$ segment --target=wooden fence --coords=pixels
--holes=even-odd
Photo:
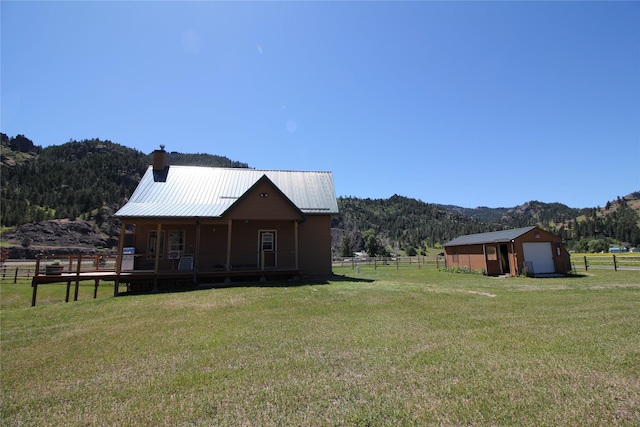
[[[437,269],[446,268],[444,258],[422,256],[405,257],[347,258],[333,259],[333,266],[350,267],[355,271],[359,265],[376,268],[412,269],[433,268]],[[588,271],[589,269],[640,270],[640,256],[608,254],[604,255],[571,255],[571,265],[573,271]],[[35,275],[36,267],[36,261],[28,261],[6,260],[0,268],[0,276],[2,280],[17,283],[18,279],[30,279]],[[108,257],[100,259],[99,257],[82,257],[82,270],[89,268],[110,270],[115,268],[115,257]],[[73,266],[67,268],[76,268]]]
[[[571,266],[574,271],[587,271],[590,269],[612,269],[616,271],[621,270],[640,270],[640,256],[630,255],[603,254],[605,255],[571,255]]]
[[[1,272],[0,276],[2,281],[9,280],[16,284],[18,279],[28,279],[32,278],[35,274],[35,260],[32,265],[30,265],[25,263],[15,264],[8,262],[3,264],[1,268]]]
[[[355,270],[359,266],[373,267],[374,269],[381,268],[393,268],[397,269],[406,268],[420,269],[425,268],[445,268],[445,262],[443,257],[411,256],[405,256],[403,257],[395,257],[351,258],[338,258],[333,260],[333,266],[350,267]]]
[[[40,269],[39,274],[45,274],[47,260],[65,260],[62,263],[65,272],[102,271],[115,271],[116,255],[100,255],[96,256],[92,255],[56,255],[54,256],[42,256],[40,265],[34,260],[7,260],[0,265],[0,277],[2,281],[9,280],[16,284],[19,279],[30,279],[36,275],[36,268]]]

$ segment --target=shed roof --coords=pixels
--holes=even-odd
[[[475,234],[466,235],[458,237],[444,244],[443,247],[450,246],[454,246],[489,243],[508,242],[536,228],[535,226],[530,226],[528,227],[514,229]]]
[[[333,180],[331,172],[286,171],[261,170],[242,168],[226,168],[187,166],[169,166],[166,178],[154,180],[153,169],[150,165],[128,202],[115,213],[116,217],[219,217],[258,181],[265,176],[304,214],[337,214],[338,210]]]

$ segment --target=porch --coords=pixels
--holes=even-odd
[[[260,268],[257,264],[244,265],[239,263],[229,266],[211,267],[196,269],[190,256],[184,256],[172,263],[167,263],[163,269],[139,269],[121,270],[122,266],[135,265],[135,257],[146,260],[147,254],[138,255],[106,255],[100,256],[66,255],[39,255],[36,260],[35,274],[32,279],[32,307],[36,304],[38,286],[46,284],[66,284],[67,289],[65,302],[69,302],[72,284],[74,284],[74,301],[78,300],[78,290],[80,282],[93,281],[95,285],[94,299],[101,282],[114,282],[114,297],[126,293],[139,293],[182,290],[244,282],[262,282],[277,280],[295,280],[300,272],[288,263],[270,267],[263,261]],[[56,271],[47,266],[43,266],[49,260],[61,267]],[[126,286],[126,292],[121,292],[121,286]],[[256,256],[264,257],[267,255],[263,253]]]
[[[299,262],[299,220],[265,220],[177,219],[173,218],[159,221],[152,219],[122,220],[115,272],[152,272],[156,274],[192,272],[197,278],[201,275],[216,277],[227,275],[233,276],[247,272],[262,272],[276,270],[297,271]]]

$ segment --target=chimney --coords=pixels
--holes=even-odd
[[[155,150],[153,153],[153,170],[156,172],[164,171],[165,169],[169,167],[169,157],[167,153],[164,149],[165,147],[164,145],[160,145],[160,150]]]
[[[166,182],[167,177],[170,163],[169,162],[169,156],[165,150],[164,151],[165,146],[161,144],[160,146],[160,150],[154,150],[153,155],[152,161],[154,180],[156,182]]]

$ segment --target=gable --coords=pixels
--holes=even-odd
[[[304,215],[269,179],[265,175],[258,181],[223,214],[223,218],[228,219],[259,220],[290,220],[303,219]]]
[[[520,236],[517,240],[523,242],[529,242],[542,241],[549,242],[549,241],[556,242],[561,242],[561,237],[554,234],[541,229],[536,227],[530,231]]]

